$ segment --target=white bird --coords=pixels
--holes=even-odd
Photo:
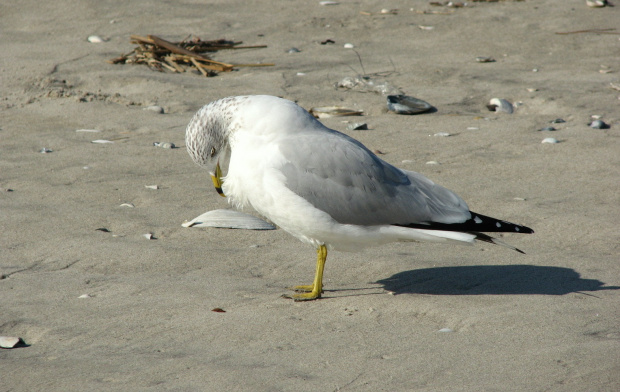
[[[186,129],[186,146],[194,162],[209,169],[216,190],[237,208],[251,207],[287,232],[317,249],[317,264],[314,282],[310,285],[294,286],[294,290],[303,292],[291,296],[296,300],[313,300],[321,297],[323,272],[328,249],[351,251],[369,246],[398,241],[424,241],[470,243],[479,240],[502,245],[523,253],[518,249],[480,232],[506,232],[533,233],[532,229],[472,212],[459,196],[418,173],[397,168],[379,158],[357,140],[326,127],[305,110],[291,101],[271,96],[239,96],[221,99],[205,105],[194,116]]]

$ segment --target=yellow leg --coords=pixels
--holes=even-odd
[[[327,250],[325,245],[321,245],[317,250],[317,262],[315,276],[314,281],[312,285],[305,285],[292,287],[295,291],[305,291],[304,293],[296,294],[289,297],[297,301],[301,301],[312,300],[320,298],[322,291],[323,284],[322,283],[323,273],[327,255]]]

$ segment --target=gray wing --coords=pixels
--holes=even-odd
[[[467,204],[458,196],[449,190],[434,183],[420,174],[399,169],[382,160],[357,141],[341,133],[326,128],[298,134],[280,141],[280,150],[288,162],[280,168],[286,179],[286,187],[332,217],[341,224],[374,225],[396,224],[401,225],[438,222],[447,224],[464,222],[471,217]]]

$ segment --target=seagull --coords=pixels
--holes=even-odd
[[[317,249],[316,273],[312,284],[291,287],[298,293],[286,297],[299,301],[320,299],[323,290],[323,273],[328,250],[356,251],[365,247],[399,241],[424,241],[469,244],[480,241],[501,245],[519,252],[524,252],[482,232],[534,233],[531,228],[472,212],[461,197],[418,173],[397,168],[379,158],[359,141],[325,126],[294,102],[273,96],[255,95],[222,98],[203,106],[193,117],[186,130],[186,147],[193,161],[209,170],[216,191],[238,209],[251,207],[285,231]]]

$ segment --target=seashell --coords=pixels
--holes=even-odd
[[[162,114],[164,113],[164,108],[160,106],[156,105],[151,105],[144,108],[142,109],[146,111],[151,111],[155,113]]]
[[[476,61],[480,63],[488,63],[497,61],[494,58],[490,57],[478,56],[480,57],[476,57]]]
[[[15,348],[21,346],[25,346],[25,342],[20,338],[18,337],[0,336],[0,346],[1,348],[10,349]]]
[[[363,114],[363,111],[347,108],[335,106],[330,106],[328,107],[321,107],[311,108],[309,111],[314,117],[319,118],[326,118],[340,116],[358,116]]]
[[[289,49],[285,52],[290,53],[297,53],[302,52],[297,48],[293,47]]]
[[[541,143],[544,143],[555,144],[560,142],[557,139],[550,137],[543,139]]]
[[[125,207],[134,208],[135,206],[134,204],[130,203],[124,203],[119,206],[121,207]]]
[[[398,114],[417,114],[427,112],[434,109],[432,105],[420,99],[415,98],[410,96],[402,95],[388,95],[387,98],[387,106],[388,110],[392,111]]]
[[[514,109],[512,104],[506,100],[497,98],[492,98],[487,106],[487,107],[490,111],[501,112],[512,114]]]
[[[53,150],[46,148],[41,148],[43,149],[39,150],[39,152],[44,154],[53,152]]]
[[[451,134],[446,132],[440,132],[436,133],[432,136],[441,137],[446,137],[451,136]]]
[[[146,188],[151,189],[155,189],[153,190],[159,189],[159,186],[157,185],[145,185]]]
[[[109,140],[97,139],[99,140],[94,140],[90,143],[101,144],[110,144],[115,142]]]
[[[609,128],[609,125],[599,119],[597,119],[588,124],[591,128],[598,129],[605,129]]]
[[[175,144],[170,142],[155,142],[152,144],[156,147],[158,147],[166,149],[172,149],[176,148]]]
[[[449,328],[441,328],[439,331],[439,332],[448,333],[454,332],[455,331]]]
[[[78,129],[74,132],[93,133],[97,133],[101,132],[100,130],[90,129]]]
[[[344,48],[349,49],[355,48],[354,47],[354,45],[350,43],[345,43],[344,46]]]
[[[78,297],[80,299],[88,298],[92,298],[93,296],[89,294],[83,294]]]
[[[551,126],[550,126],[537,130],[540,131],[556,131],[557,129]]]
[[[350,123],[352,124],[347,125],[347,129],[350,130],[368,130],[368,126],[367,123]]]
[[[338,5],[339,3],[340,2],[332,1],[320,1],[319,4],[323,6]]]
[[[144,233],[146,234],[141,235],[145,238],[149,240],[155,240],[158,238],[154,237],[153,233]]]
[[[106,41],[101,37],[96,35],[92,35],[87,38],[88,42],[93,43],[102,43]]]
[[[433,161],[429,161],[424,164],[431,165],[439,165],[439,162],[437,161],[431,160]]]
[[[207,227],[222,228],[237,229],[260,230],[273,230],[277,228],[275,226],[259,218],[247,214],[232,210],[219,209],[206,212],[190,221],[182,224],[183,227]]]
[[[593,8],[597,8],[604,7],[608,4],[606,0],[586,0],[587,7],[588,6]]]

